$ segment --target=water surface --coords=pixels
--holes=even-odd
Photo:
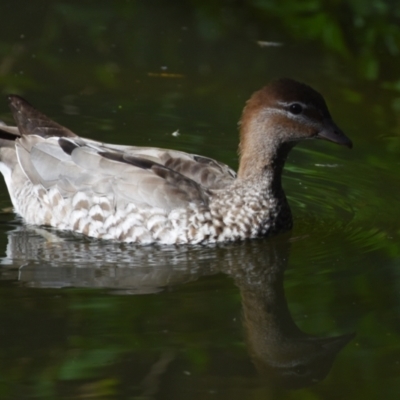
[[[282,2],[253,1],[245,2],[127,2],[6,2],[1,5],[0,78],[3,95],[13,92],[24,96],[38,108],[80,135],[109,142],[173,148],[213,157],[237,168],[237,122],[247,97],[274,77],[286,76],[305,81],[323,93],[336,122],[354,142],[353,151],[325,142],[304,142],[290,154],[283,183],[294,214],[294,231],[276,238],[213,246],[137,246],[91,240],[77,235],[25,225],[12,211],[4,183],[0,182],[0,323],[0,398],[70,399],[75,398],[178,399],[356,399],[397,398],[400,394],[400,364],[399,317],[400,305],[399,190],[398,168],[400,163],[398,54],[400,43],[399,7],[388,2]],[[4,100],[0,118],[12,122]]]

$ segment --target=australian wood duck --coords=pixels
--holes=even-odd
[[[168,244],[217,242],[259,237],[278,233],[292,228],[291,212],[281,185],[281,174],[289,151],[301,140],[316,138],[351,147],[352,143],[333,122],[323,97],[311,87],[290,79],[278,79],[253,94],[244,108],[240,124],[240,165],[237,174],[225,164],[206,157],[173,150],[107,144],[80,137],[38,111],[19,96],[9,95],[9,102],[17,127],[0,126],[0,170],[3,175],[16,213],[20,214],[28,224],[43,225],[82,233],[91,237],[148,244],[155,242]]]

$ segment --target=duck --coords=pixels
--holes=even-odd
[[[284,165],[290,151],[298,142],[311,139],[321,139],[352,148],[352,142],[335,123],[321,94],[306,84],[287,78],[280,78],[273,81],[254,93],[246,103],[240,121],[239,167],[237,173],[226,164],[205,156],[167,149],[110,144],[81,137],[48,117],[18,95],[8,95],[8,103],[17,126],[0,125],[0,170],[4,178],[14,210],[29,225],[45,226],[65,231],[72,231],[93,238],[143,244],[201,244],[243,240],[274,235],[290,230],[293,224],[292,214],[281,183]]]

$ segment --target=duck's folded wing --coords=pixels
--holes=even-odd
[[[110,150],[116,150],[128,155],[135,157],[149,159],[181,174],[207,188],[212,189],[221,189],[232,183],[236,176],[236,173],[226,165],[213,159],[193,154],[178,151],[153,148],[149,148],[130,146],[123,146],[104,144],[94,141],[87,140],[86,142],[97,146],[101,145]],[[77,138],[78,136],[67,128],[57,123],[35,108],[24,99],[16,95],[9,95],[9,105],[18,128],[8,127],[14,133],[16,129],[20,135],[37,135],[43,137],[53,137],[51,136]]]
[[[164,165],[197,182],[208,189],[223,189],[232,183],[236,177],[236,173],[228,166],[215,160],[210,158],[192,154],[176,154],[179,152],[167,151],[165,155],[166,159]]]
[[[162,208],[168,211],[180,207],[186,207],[191,203],[202,205],[207,205],[208,194],[206,189],[197,183],[159,163],[143,158],[135,157],[116,151],[108,151],[88,145],[84,139],[62,138],[52,137],[47,139],[34,135],[28,135],[18,140],[16,146],[19,162],[26,176],[35,184],[40,184],[48,189],[57,188],[62,196],[66,197],[71,196],[78,192],[84,192],[88,195],[113,197],[115,204],[122,206],[128,203],[133,203],[139,206],[146,206]]]
[[[231,184],[236,177],[236,172],[225,164],[210,158],[194,154],[186,153],[181,151],[149,147],[143,147],[116,145],[101,143],[93,141],[87,141],[95,147],[99,146],[106,151],[117,151],[136,158],[142,158],[153,161],[166,167],[196,182],[207,189],[221,189]]]
[[[75,191],[91,191],[95,193],[114,193],[117,199],[169,209],[180,206],[185,206],[189,203],[207,204],[208,190],[221,189],[232,183],[236,175],[228,166],[212,159],[179,151],[129,146],[110,145],[79,137],[68,129],[53,121],[44,114],[40,112],[19,96],[11,95],[9,99],[11,110],[19,128],[9,127],[1,127],[3,139],[7,141],[16,140],[18,160],[26,176],[34,183],[39,183],[48,189],[56,185],[65,196]]]

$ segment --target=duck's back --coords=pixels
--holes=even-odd
[[[136,242],[136,236],[127,234],[132,226],[148,229],[149,221],[162,227],[161,221],[174,211],[180,212],[195,207],[207,210],[211,190],[223,189],[234,181],[235,173],[227,166],[209,158],[172,150],[128,146],[110,145],[78,137],[68,130],[60,126],[32,108],[20,98],[16,97],[14,107],[17,114],[18,129],[3,126],[3,138],[0,153],[3,173],[16,211],[29,223],[54,226],[58,228],[75,230],[92,236],[108,237],[115,226],[112,238]]]

